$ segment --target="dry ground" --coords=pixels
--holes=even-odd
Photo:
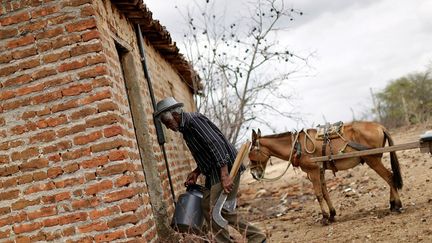
[[[326,176],[331,198],[337,211],[336,222],[328,226],[321,226],[320,221],[321,217],[319,207],[312,190],[312,186],[305,173],[298,169],[290,168],[286,174],[280,180],[273,182],[258,182],[252,179],[248,170],[243,176],[239,200],[239,211],[243,216],[266,230],[269,237],[269,242],[411,242],[432,242],[432,157],[428,154],[421,154],[418,149],[397,152],[399,159],[405,186],[400,191],[400,195],[404,208],[402,213],[390,213],[389,208],[389,188],[379,176],[366,165],[361,165],[350,170],[337,172],[336,177],[329,171]],[[432,130],[432,124],[390,131],[396,144],[414,141],[427,130]],[[267,169],[267,177],[274,177],[280,174],[287,162],[273,159],[273,165]],[[384,156],[384,165],[390,169],[389,157],[387,152]]]

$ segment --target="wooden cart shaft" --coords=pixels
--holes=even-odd
[[[419,148],[421,149],[421,152],[431,152],[431,148],[432,144],[429,140],[429,142],[424,142],[416,141],[414,142],[413,142],[402,144],[391,146],[380,148],[371,149],[340,154],[323,156],[321,157],[313,157],[312,156],[311,161],[316,162],[321,162],[325,161],[342,159],[349,158],[358,157],[389,152]]]

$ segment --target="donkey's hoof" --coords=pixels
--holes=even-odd
[[[330,220],[327,218],[322,218],[321,223],[323,226],[326,226],[330,224]]]
[[[401,213],[402,211],[402,204],[399,200],[399,202],[394,201],[390,201],[390,211],[393,212]]]

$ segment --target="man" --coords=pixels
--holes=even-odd
[[[237,152],[233,145],[229,143],[221,132],[208,118],[201,114],[196,112],[182,112],[183,103],[177,102],[173,97],[169,97],[157,103],[157,110],[154,115],[168,128],[176,132],[182,133],[183,137],[197,164],[197,168],[188,175],[185,184],[187,186],[196,183],[199,175],[202,174],[205,176],[205,186],[206,190],[203,193],[202,207],[204,216],[215,238],[216,242],[232,242],[227,230],[220,227],[215,223],[211,217],[210,211],[222,191],[228,194],[227,201],[236,199],[240,180],[240,172],[246,170],[242,164],[239,174],[232,180],[228,174],[236,158]],[[237,229],[241,234],[245,234],[249,243],[258,243],[265,242],[266,237],[259,229],[240,218],[234,210],[230,212],[223,208],[222,216],[228,220],[229,224]]]

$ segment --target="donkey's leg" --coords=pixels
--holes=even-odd
[[[320,177],[320,173],[319,168],[308,173],[309,175],[309,177],[313,185],[314,191],[321,209],[322,215],[323,216],[322,223],[324,225],[328,225],[329,223],[329,214],[325,211],[324,200],[324,199],[321,186]]]
[[[390,210],[393,211],[400,212],[402,205],[397,189],[394,185],[392,179],[393,175],[382,163],[381,157],[377,157],[369,156],[365,158],[367,164],[389,184],[390,188]]]
[[[334,218],[336,214],[336,211],[332,204],[328,191],[326,184],[325,175],[325,171],[324,169],[320,169],[320,173],[321,189],[325,200],[329,209],[330,214],[329,219],[330,222],[334,222],[335,220]]]

